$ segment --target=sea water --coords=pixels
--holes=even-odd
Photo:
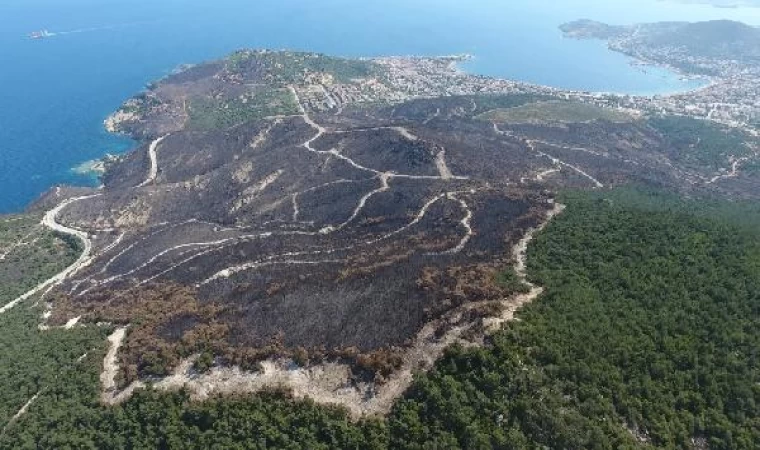
[[[0,4],[0,213],[18,211],[47,189],[56,184],[96,185],[98,178],[71,169],[89,160],[131,149],[136,143],[104,132],[103,120],[127,98],[140,91],[150,81],[166,75],[179,65],[218,58],[234,50],[246,47],[307,50],[346,56],[473,54],[477,58],[464,67],[475,73],[573,89],[640,94],[657,94],[687,90],[700,85],[662,69],[633,67],[629,58],[609,51],[603,42],[566,40],[557,28],[561,23],[583,17],[619,24],[648,21],[729,18],[760,24],[759,10],[746,8],[724,9],[655,0],[606,1],[594,0],[391,0],[360,2],[348,0],[4,0]],[[43,29],[56,34],[48,39],[34,41],[24,38],[29,32]]]

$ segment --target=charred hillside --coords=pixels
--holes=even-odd
[[[481,341],[488,325],[507,316],[539,288],[524,284],[512,269],[527,245],[526,234],[557,212],[552,193],[565,188],[598,189],[629,183],[663,186],[683,192],[757,196],[756,179],[729,169],[734,161],[754,155],[753,141],[706,161],[683,156],[707,140],[675,139],[663,123],[630,111],[611,115],[608,110],[527,92],[509,92],[503,95],[453,95],[413,99],[404,80],[422,79],[443,93],[451,61],[402,60],[398,62],[338,59],[315,55],[246,52],[173,75],[130,102],[109,122],[112,128],[146,140],[142,146],[108,167],[102,190],[66,203],[56,220],[90,235],[94,256],[55,290],[50,326],[78,318],[81,323],[111,322],[129,327],[118,354],[122,385],[147,376],[166,376],[191,356],[201,371],[212,365],[257,370],[260,362],[289,360],[306,368],[329,362],[349,365],[349,383],[387,382],[396,370],[417,370],[415,352],[460,340]],[[534,108],[551,119],[536,121]]]

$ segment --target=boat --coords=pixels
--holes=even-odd
[[[54,36],[54,34],[45,29],[46,30],[36,31],[31,33],[27,36],[31,39],[36,39],[34,40],[48,38]]]

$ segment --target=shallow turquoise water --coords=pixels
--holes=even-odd
[[[19,210],[48,188],[61,182],[92,186],[97,180],[73,174],[71,168],[87,160],[128,150],[134,143],[103,132],[102,120],[125,99],[142,89],[147,82],[162,76],[180,64],[213,59],[244,46],[311,50],[346,56],[473,53],[478,58],[465,67],[477,73],[575,89],[648,94],[686,90],[696,85],[663,70],[631,68],[628,58],[608,51],[602,43],[565,40],[556,27],[564,21],[585,17],[616,23],[663,20],[696,20],[726,17],[760,24],[760,15],[756,9],[722,9],[649,0],[606,2],[598,0],[485,0],[464,2],[452,0],[390,0],[371,2],[344,0],[305,1],[185,0],[3,0],[0,4],[0,213]],[[28,32],[44,28],[54,32],[77,31],[38,42],[23,39]]]

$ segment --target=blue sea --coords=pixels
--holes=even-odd
[[[579,18],[590,18],[620,24],[649,21],[728,18],[760,24],[760,10],[747,8],[726,9],[657,0],[604,1],[598,0],[390,0],[362,2],[341,0],[1,0],[0,5],[0,213],[19,211],[50,187],[59,184],[96,185],[97,178],[75,174],[72,168],[86,161],[131,149],[134,143],[122,137],[109,135],[103,130],[102,121],[126,99],[143,89],[147,82],[163,76],[181,64],[214,59],[241,47],[308,50],[346,56],[475,54],[476,58],[465,69],[476,73],[574,89],[642,94],[668,93],[695,88],[699,82],[682,80],[665,70],[634,68],[626,57],[608,51],[603,43],[565,40],[557,28],[561,23]],[[33,41],[24,38],[29,32],[43,29],[57,34],[49,39]]]

